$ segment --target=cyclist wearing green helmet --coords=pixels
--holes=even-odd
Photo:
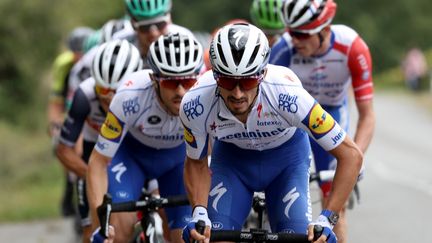
[[[132,25],[135,30],[134,38],[125,37],[137,46],[138,46],[143,57],[147,56],[147,52],[151,43],[161,36],[170,33],[193,34],[190,30],[180,26],[172,24],[171,17],[172,0],[125,0],[125,4],[127,12],[130,17]],[[143,64],[148,67],[147,63]]]
[[[269,41],[270,47],[275,43],[284,32],[285,28],[284,24],[280,15],[280,10],[282,7],[282,0],[254,0],[251,6],[250,10],[250,14],[252,22],[264,32]]]

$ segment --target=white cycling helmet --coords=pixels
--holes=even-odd
[[[101,41],[102,43],[106,42],[111,41],[115,33],[116,33],[123,30],[129,30],[133,33],[133,28],[131,23],[130,20],[124,19],[113,19],[111,20],[110,20],[104,24],[101,30]]]
[[[98,48],[92,63],[91,73],[97,84],[105,88],[113,89],[117,89],[120,79],[128,74],[142,69],[143,63],[138,49],[126,40],[114,40],[103,44]]]
[[[212,41],[210,48],[210,59],[213,71],[224,75],[233,76],[250,76],[260,74],[266,66],[269,60],[270,49],[268,41],[264,33],[260,29],[253,25],[244,23],[238,23],[222,27],[216,34]]]
[[[162,35],[150,45],[147,59],[154,74],[166,76],[181,76],[194,75],[198,74],[202,67],[203,63],[203,50],[201,44],[191,35],[181,34],[177,33],[175,34]]]
[[[336,13],[337,4],[332,0],[285,0],[282,10],[282,14],[285,25],[289,28],[302,33],[314,34],[320,31],[326,26],[330,24]]]

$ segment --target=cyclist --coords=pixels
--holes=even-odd
[[[344,25],[331,25],[337,6],[333,0],[315,1],[311,0],[305,1],[286,0],[282,9],[283,19],[289,30],[273,48],[269,63],[290,67],[298,76],[302,82],[303,87],[339,122],[344,129],[348,131],[349,119],[348,99],[351,85],[353,90],[358,113],[358,118],[354,141],[364,154],[371,141],[375,124],[375,117],[373,107],[373,91],[371,55],[366,44],[354,30]],[[311,141],[315,163],[316,171],[335,169],[336,161],[334,157],[319,147],[315,142]],[[341,218],[335,230],[340,242],[346,242],[346,226],[345,207],[340,213]],[[324,201],[328,198],[332,182],[321,184]]]
[[[260,28],[265,34],[269,41],[270,48],[276,42],[285,31],[285,27],[280,14],[280,10],[282,6],[283,2],[282,0],[254,0],[251,5],[250,12],[251,19],[253,24]]]
[[[129,41],[139,49],[144,61],[144,68],[150,68],[147,62],[146,56],[150,44],[163,34],[173,33],[192,34],[190,30],[180,26],[171,23],[171,15],[170,15],[172,4],[171,0],[124,0],[129,19],[123,19],[123,21],[129,21],[133,28],[131,30],[128,24],[117,25],[116,31],[111,31],[112,35],[112,39],[125,39]],[[89,72],[94,53],[95,52],[90,50],[74,67],[71,76],[71,85],[70,90],[75,90],[79,83],[89,76]],[[104,26],[108,26],[115,27],[116,25],[109,24],[109,20]],[[106,31],[100,35],[107,36],[107,31]],[[102,28],[102,31],[111,29],[112,28]],[[104,38],[101,37],[102,42]]]
[[[169,33],[175,33],[188,34],[192,35],[192,32],[184,27],[172,23],[171,16],[172,0],[125,0],[126,9],[135,32],[131,35],[127,35],[119,36],[119,38],[126,38],[137,46],[140,50],[143,57],[147,56],[147,54],[150,44],[152,43],[162,35],[165,35]],[[149,67],[146,64],[145,62],[145,67]]]
[[[123,33],[133,33],[133,30],[130,24],[130,21],[126,19],[111,19],[104,24],[101,29],[97,31],[86,39],[84,46],[86,48],[90,48],[82,57],[72,68],[69,77],[70,80],[68,90],[69,88],[69,93],[68,97],[69,103],[71,102],[73,95],[75,91],[82,82],[91,76],[91,68],[93,60],[98,48],[94,48],[101,44],[115,39],[120,39],[115,37],[118,34]]]
[[[332,228],[337,220],[337,214],[348,197],[356,181],[362,162],[362,153],[336,121],[303,89],[297,76],[290,70],[284,67],[267,65],[270,48],[263,32],[255,26],[246,24],[235,24],[223,27],[216,35],[211,44],[210,53],[213,70],[205,73],[199,80],[198,85],[186,93],[180,107],[180,117],[184,125],[187,154],[185,165],[184,181],[193,210],[192,219],[184,229],[183,236],[187,243],[191,238],[202,240],[209,237],[211,224],[213,222],[213,229],[229,229],[240,230],[249,212],[254,191],[265,191],[269,220],[273,232],[283,231],[301,233],[309,232],[310,241],[313,235],[312,224],[323,225],[324,232],[317,242],[336,242]],[[333,188],[327,205],[318,218],[310,225],[312,215],[309,193],[310,144],[308,138],[308,134],[339,160]],[[207,164],[206,145],[208,139],[214,139],[212,154],[211,175]],[[198,220],[205,220],[207,227],[204,235],[200,235],[194,228]]]
[[[48,131],[49,135],[52,139],[54,148],[56,146],[61,127],[67,108],[66,98],[68,90],[67,90],[69,81],[68,76],[73,64],[77,62],[82,56],[82,44],[84,39],[94,31],[92,29],[85,27],[76,27],[69,35],[67,39],[67,50],[58,55],[54,62],[52,69],[52,73],[53,79],[51,85],[50,95],[47,109],[48,127]],[[66,172],[66,184],[61,206],[63,216],[70,216],[74,214],[75,210],[73,199],[73,175],[71,175]]]
[[[103,196],[107,191],[112,195],[114,203],[139,199],[144,180],[154,178],[158,180],[160,194],[162,197],[185,194],[183,182],[183,165],[185,154],[185,145],[183,139],[183,128],[178,115],[180,103],[183,96],[195,83],[202,64],[202,48],[192,35],[183,35],[177,33],[159,37],[149,48],[148,61],[151,66],[151,70],[145,70],[126,76],[111,103],[107,117],[101,129],[96,146],[90,157],[89,168],[87,178],[88,185],[87,192],[89,199],[93,223],[97,225],[96,207],[102,203]],[[111,222],[115,229],[115,242],[127,242],[133,232],[133,227],[136,221],[136,213],[117,213],[112,215]],[[170,234],[172,242],[182,242],[181,235],[181,229],[186,223],[185,218],[190,215],[190,206],[165,209],[170,225]],[[93,242],[101,242],[100,235],[95,232]]]
[[[99,46],[92,65],[92,76],[83,82],[79,87],[75,93],[71,107],[64,122],[57,148],[57,155],[60,160],[67,169],[75,173],[79,178],[77,183],[78,193],[78,206],[81,218],[81,225],[83,229],[83,242],[89,242],[91,234],[90,221],[84,180],[87,172],[87,165],[88,159],[97,139],[98,132],[105,118],[109,104],[121,78],[130,73],[142,69],[142,60],[136,47],[125,40],[115,40]],[[83,153],[81,156],[75,152],[74,147],[82,131],[83,135]]]

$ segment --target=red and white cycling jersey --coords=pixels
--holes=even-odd
[[[346,133],[339,125],[316,101],[302,86],[296,75],[288,68],[272,65],[268,65],[266,76],[260,84],[256,100],[251,109],[245,124],[241,122],[231,113],[218,93],[218,89],[212,71],[208,71],[199,79],[198,84],[186,93],[182,100],[180,111],[180,116],[185,128],[185,139],[187,143],[187,155],[193,159],[203,158],[207,153],[206,145],[209,138],[234,144],[241,148],[260,151],[278,147],[292,138],[298,127],[308,132],[325,150],[330,150],[336,147],[344,140]]]
[[[367,100],[372,99],[373,95],[372,70],[372,65],[370,53],[368,47],[358,34],[352,29],[344,25],[331,25],[331,45],[327,52],[321,56],[303,57],[297,53],[292,44],[291,38],[287,32],[271,50],[270,63],[289,67],[294,71],[301,81],[303,86],[321,105],[338,106],[342,105],[346,99],[348,94],[348,90],[351,84],[353,88],[356,100]]]
[[[149,147],[158,149],[173,148],[179,146],[183,142],[183,127],[178,116],[173,116],[167,113],[161,106],[153,86],[149,75],[152,70],[141,70],[124,77],[121,84],[111,102],[107,116],[101,129],[95,149],[100,153],[109,157],[113,157],[120,145],[126,133],[130,133],[136,140]]]

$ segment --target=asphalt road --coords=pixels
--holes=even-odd
[[[383,94],[376,94],[375,103],[375,108],[377,116],[377,126],[373,142],[365,156],[366,168],[366,177],[360,184],[361,190],[361,203],[348,213],[349,227],[349,243],[367,242],[394,243],[419,242],[432,242],[427,232],[432,214],[432,139],[432,112],[428,112],[417,104],[415,100],[402,96]],[[0,242],[33,243],[39,243],[78,242],[72,232],[72,220],[59,220],[43,221],[9,225],[0,225]]]

